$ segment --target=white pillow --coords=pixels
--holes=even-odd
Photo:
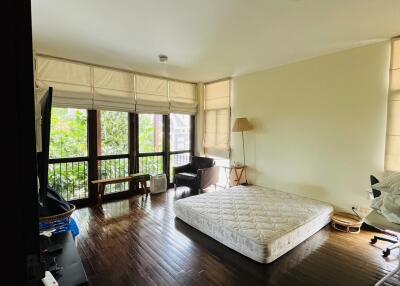
[[[379,197],[374,198],[371,202],[371,203],[370,207],[375,210],[379,213],[381,214],[381,208],[383,204],[383,200],[385,195],[385,193],[382,193]]]
[[[373,185],[372,184],[372,188],[378,190],[382,192],[391,193],[395,192],[396,193],[400,192],[400,172],[397,172],[393,174],[388,176],[383,179],[380,182]]]
[[[393,223],[400,224],[400,195],[388,194],[386,194],[383,199],[383,203],[381,207],[382,214],[391,222]]]

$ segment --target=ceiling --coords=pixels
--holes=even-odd
[[[337,0],[333,1],[325,0],[120,0],[116,1],[104,0],[32,0],[33,43],[36,52],[109,66],[196,82],[204,82],[227,77],[240,75],[334,52],[385,40],[400,34],[400,0]],[[158,56],[161,52],[170,58],[167,64],[158,63]]]

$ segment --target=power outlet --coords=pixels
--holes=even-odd
[[[366,217],[369,213],[372,210],[369,208],[357,206],[353,206],[352,209],[354,211],[361,217]]]

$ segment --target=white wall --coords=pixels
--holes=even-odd
[[[368,207],[370,203],[367,194],[369,187],[369,174],[381,175],[383,171],[390,48],[389,42],[383,42],[284,66],[277,68],[237,77],[233,79],[232,121],[237,117],[248,117],[256,129],[245,134],[246,146],[246,162],[249,167],[249,180],[258,185],[271,187],[332,203],[337,207],[349,209],[353,206]],[[232,133],[232,160],[242,161],[241,140],[239,133]]]

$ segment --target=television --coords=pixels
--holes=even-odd
[[[37,100],[36,109],[36,119],[37,153],[37,168],[38,172],[39,192],[39,202],[42,207],[46,207],[47,203],[48,181],[48,171],[49,155],[50,135],[51,115],[52,101],[53,91],[52,87],[49,87],[45,94]]]

